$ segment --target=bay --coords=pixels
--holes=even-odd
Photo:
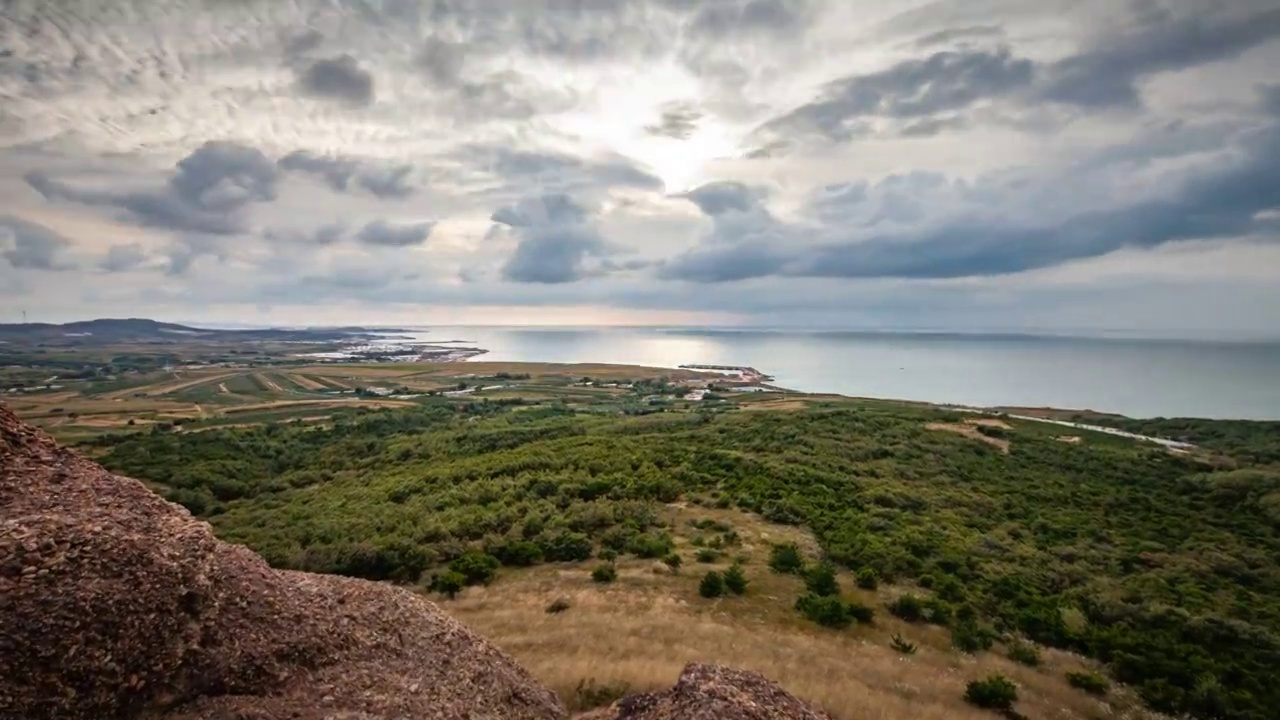
[[[464,327],[448,326],[413,334],[419,342],[461,341],[490,351],[475,360],[570,363],[619,363],[666,367],[690,363],[752,366],[775,377],[776,385],[800,391],[984,406],[1058,407],[1119,413],[1133,417],[1183,417],[1280,419],[1280,344],[1006,335],[669,328],[602,328]]]

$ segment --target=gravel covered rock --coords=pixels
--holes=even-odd
[[[274,570],[248,549],[218,541],[208,527],[179,506],[167,503],[135,480],[115,476],[19,420],[0,405],[0,718],[237,718],[358,719],[445,718],[536,720],[566,717],[558,700],[505,655],[418,595],[386,584]]]
[[[833,720],[828,714],[810,707],[761,675],[716,665],[691,664],[685,668],[675,686],[666,692],[634,695],[621,699],[608,708],[596,711],[581,720]]]

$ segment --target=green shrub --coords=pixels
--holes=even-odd
[[[874,621],[874,611],[872,608],[857,602],[849,602],[848,609],[850,614],[854,620],[861,624],[872,624]]]
[[[964,653],[974,654],[990,649],[994,641],[994,636],[990,631],[974,622],[970,621],[956,624],[952,629],[952,646]]]
[[[545,540],[541,543],[545,560],[553,562],[570,562],[586,560],[590,558],[592,553],[592,543],[585,534],[564,530]]]
[[[677,574],[682,564],[682,558],[678,553],[672,552],[662,559],[670,570],[672,574]]]
[[[612,563],[600,565],[593,569],[591,576],[595,582],[604,584],[614,582],[617,578],[617,572],[616,567]]]
[[[714,598],[722,596],[725,591],[724,579],[720,573],[715,571],[709,571],[702,579],[699,586],[699,592],[702,597],[707,598]]]
[[[1007,654],[1009,658],[1021,664],[1032,667],[1038,666],[1041,662],[1041,656],[1038,648],[1034,645],[1030,643],[1020,641],[1016,641],[1009,645]]]
[[[465,576],[455,571],[450,570],[438,575],[433,575],[430,583],[428,589],[432,591],[437,592],[449,599],[453,599],[467,584]]]
[[[925,621],[923,601],[915,595],[906,594],[897,598],[887,605],[889,612],[902,620],[913,623]]]
[[[627,545],[627,551],[641,558],[650,559],[662,558],[669,554],[673,548],[672,539],[665,534],[657,535],[640,534],[634,537]]]
[[[784,574],[801,574],[805,565],[804,557],[796,543],[785,543],[784,544],[774,545],[771,549],[769,561],[769,566],[773,571]]]
[[[493,578],[500,564],[499,560],[491,555],[485,553],[469,552],[457,558],[450,563],[449,569],[464,576],[466,585],[473,585],[488,584]]]
[[[1092,672],[1082,671],[1080,672],[1068,672],[1066,676],[1068,682],[1071,686],[1082,690],[1090,694],[1101,696],[1108,692],[1110,685],[1107,679],[1099,674]]]
[[[856,583],[859,588],[869,590],[877,590],[879,577],[877,572],[873,568],[865,567],[857,572]]]
[[[804,576],[806,587],[810,593],[821,596],[838,596],[840,591],[835,568],[828,562],[824,561],[806,570]]]
[[[994,674],[982,680],[973,681],[968,684],[964,698],[967,702],[981,708],[1008,711],[1012,709],[1013,704],[1017,699],[1017,688],[1011,681],[999,674]]]
[[[521,539],[514,539],[502,542],[493,546],[487,550],[504,566],[513,567],[527,567],[543,562],[543,549],[536,543]]]
[[[546,607],[546,612],[549,614],[558,614],[568,610],[571,606],[570,602],[564,598],[558,598]]]
[[[840,629],[848,627],[854,621],[848,605],[838,597],[818,595],[814,593],[809,593],[797,599],[795,608],[808,619],[825,627]]]
[[[723,577],[725,587],[728,592],[737,595],[744,595],[747,589],[748,581],[741,565],[735,562],[724,572]]]
[[[924,621],[932,624],[941,625],[947,625],[951,620],[953,612],[952,607],[946,602],[938,598],[927,598],[922,603],[922,613]]]
[[[907,655],[914,654],[917,650],[917,645],[908,641],[900,635],[895,633],[892,637],[890,646],[897,651]]]
[[[598,560],[599,559],[606,562],[614,562],[619,556],[617,550],[610,548],[604,548],[597,553]]]
[[[720,554],[718,551],[708,548],[700,548],[695,554],[696,561],[700,563],[714,563],[720,558]]]

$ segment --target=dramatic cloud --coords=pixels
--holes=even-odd
[[[903,318],[938,327],[996,326],[1026,316],[1077,322],[1107,304],[1106,321],[1136,327],[1165,323],[1157,309],[1167,302],[1205,334],[1223,326],[1274,336],[1280,296],[1280,121],[1280,10],[1273,0],[1086,0],[1050,3],[793,0],[399,0],[365,3],[187,0],[166,5],[161,19],[153,1],[0,3],[0,300],[67,316],[151,313],[183,319],[265,317],[305,323],[343,308],[355,321],[420,317],[533,319],[553,307],[565,317],[721,317],[737,323],[894,323]]]
[[[554,194],[522,199],[516,204],[499,209],[491,217],[492,221],[513,228],[518,239],[516,250],[501,269],[503,277],[514,282],[552,284],[574,282],[593,273],[587,266],[588,259],[610,255],[609,248],[591,222],[588,210],[566,195]]]
[[[334,190],[345,192],[351,189],[353,184],[381,198],[407,198],[419,190],[409,182],[414,168],[410,165],[404,164],[387,167],[379,167],[352,159],[320,155],[306,150],[297,150],[279,159],[278,166],[283,170],[309,173],[320,177]]]
[[[60,253],[72,245],[68,240],[41,225],[10,216],[0,216],[0,254],[12,267],[42,270],[66,270],[72,267],[59,259]]]
[[[299,76],[299,85],[302,90],[311,95],[338,100],[357,105],[368,105],[374,101],[374,81],[372,75],[361,67],[354,57],[346,55],[317,60],[304,69]]]
[[[435,223],[428,222],[400,225],[394,225],[385,221],[379,220],[367,224],[356,233],[355,238],[361,242],[371,245],[389,247],[407,247],[420,245],[426,241],[431,233]]]

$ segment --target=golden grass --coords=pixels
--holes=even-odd
[[[251,378],[265,389],[269,391],[281,393],[285,392],[283,388],[265,373],[254,373]]]
[[[233,415],[256,411],[295,407],[304,407],[322,409],[331,409],[347,407],[413,407],[415,403],[403,400],[378,399],[356,400],[334,400],[322,399],[320,400],[287,400],[267,402],[236,406],[222,410],[222,415]]]
[[[310,378],[300,373],[292,373],[285,373],[291,381],[304,389],[310,391],[322,391],[329,390],[329,387]]]
[[[775,399],[761,402],[745,403],[741,406],[741,409],[751,411],[781,411],[804,410],[810,405],[803,400],[797,399]]]
[[[816,546],[812,538],[797,529],[773,526],[739,512],[673,506],[669,511],[676,522],[678,548],[686,562],[679,575],[672,576],[661,563],[631,559],[619,562],[619,581],[609,586],[596,585],[588,575],[593,563],[552,565],[503,573],[491,587],[470,589],[442,607],[509,653],[572,706],[577,685],[588,678],[597,683],[626,683],[634,692],[669,688],[687,662],[714,662],[759,671],[798,696],[846,720],[990,720],[993,716],[962,701],[967,682],[998,671],[1015,681],[1021,690],[1017,709],[1029,718],[1078,719],[1106,717],[1130,719],[1157,717],[1144,712],[1126,691],[1113,691],[1108,704],[1067,686],[1064,672],[1089,667],[1089,662],[1066,653],[1045,650],[1043,666],[1029,669],[993,652],[974,657],[951,651],[946,630],[905,624],[883,611],[883,602],[896,592],[892,587],[873,592],[855,590],[848,575],[841,579],[847,594],[877,608],[876,625],[840,631],[824,630],[803,620],[791,607],[803,586],[797,578],[772,574],[765,566],[770,541],[797,540],[811,552]],[[686,523],[693,517],[712,517],[730,522],[745,541],[714,566],[695,563],[689,538],[699,533]],[[708,567],[722,568],[735,554],[747,555],[748,596],[709,600],[698,597],[696,584]],[[920,645],[916,654],[906,657],[888,647],[895,632]],[[563,614],[548,614],[545,607],[560,597],[572,604]]]

